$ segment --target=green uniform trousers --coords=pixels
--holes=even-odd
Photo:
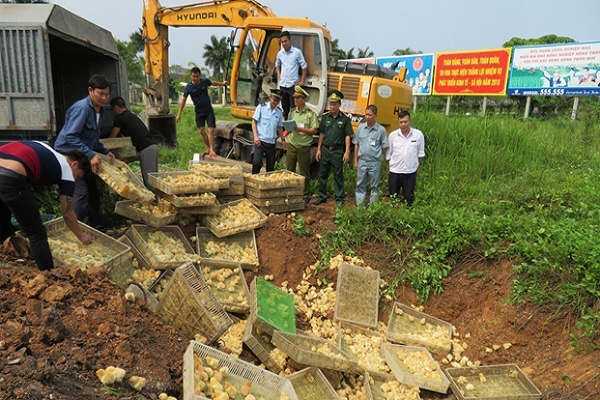
[[[343,154],[344,150],[342,148],[335,150],[330,150],[324,146],[322,146],[321,153],[322,159],[321,157],[319,172],[319,199],[325,200],[327,196],[327,181],[332,167],[333,169],[334,180],[335,198],[336,202],[340,203],[344,201],[344,188],[343,165]]]
[[[286,158],[287,170],[294,172],[296,172],[296,166],[298,163],[299,170],[299,174],[305,177],[304,188],[304,196],[309,196],[310,178],[310,160],[311,146],[294,147],[294,146],[288,143]]]

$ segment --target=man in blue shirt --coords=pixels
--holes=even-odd
[[[355,193],[357,206],[363,205],[367,191],[367,182],[369,182],[371,189],[369,204],[373,203],[377,200],[379,192],[379,183],[381,172],[381,166],[382,158],[389,146],[387,134],[385,128],[376,122],[377,108],[375,105],[369,105],[365,112],[365,118],[366,122],[361,124],[357,129],[352,142],[355,146],[354,153],[354,167],[357,172],[357,181]]]
[[[194,66],[191,70],[191,81],[186,86],[184,90],[183,96],[176,119],[176,123],[181,120],[181,114],[185,105],[188,96],[191,96],[195,108],[196,116],[196,124],[200,131],[207,150],[203,155],[216,156],[214,149],[214,130],[216,123],[214,112],[208,90],[208,86],[226,86],[228,81],[220,82],[212,81],[206,78],[201,78],[200,69]],[[205,124],[208,126],[209,136],[206,135],[205,128]]]
[[[54,147],[56,151],[65,154],[72,150],[77,150],[83,152],[89,157],[93,174],[87,174],[75,179],[75,188],[73,196],[73,208],[78,220],[96,229],[103,229],[100,213],[100,196],[97,185],[95,174],[100,168],[101,159],[97,153],[107,155],[114,161],[114,155],[99,142],[104,114],[104,107],[110,96],[110,84],[103,75],[93,75],[88,84],[88,96],[74,103],[67,111],[65,123],[58,135]]]
[[[282,95],[280,90],[275,89],[271,91],[268,102],[262,103],[256,108],[252,121],[252,129],[254,137],[254,153],[252,171],[253,175],[259,173],[262,166],[263,154],[266,159],[266,171],[269,172],[274,170],[276,151],[276,142],[278,135],[281,136],[283,132],[283,118],[281,109],[278,106],[281,99]]]
[[[307,64],[301,51],[292,45],[289,32],[283,31],[280,35],[280,39],[282,48],[278,53],[276,59],[276,68],[279,86],[282,92],[282,97],[283,117],[287,120],[288,115],[291,105],[294,104],[293,97],[294,93],[294,89],[296,85],[300,86],[304,85],[307,73]],[[302,72],[300,77],[298,72],[301,68]]]

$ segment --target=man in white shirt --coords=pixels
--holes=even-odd
[[[307,73],[307,64],[301,51],[292,45],[289,32],[284,31],[280,34],[280,38],[282,49],[277,53],[276,60],[276,69],[279,87],[283,94],[282,101],[283,115],[286,120],[291,106],[294,102],[293,97],[294,93],[294,89],[296,85],[300,86],[304,85]],[[298,73],[301,68],[301,77]]]
[[[389,189],[391,197],[399,195],[402,188],[404,198],[410,206],[414,201],[414,190],[416,182],[417,172],[420,164],[425,156],[424,147],[424,137],[422,132],[417,129],[411,128],[411,121],[410,114],[407,110],[403,110],[398,113],[399,123],[399,129],[392,132],[389,136],[389,148],[386,154],[386,158],[388,162],[389,180]]]

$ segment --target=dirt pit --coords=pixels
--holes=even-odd
[[[32,261],[18,257],[9,249],[3,248],[0,254],[0,399],[151,399],[163,392],[182,400],[182,357],[189,341],[167,325],[142,302],[128,303],[123,296],[123,290],[115,284],[103,270],[92,267],[86,273],[63,265],[49,272],[39,272]],[[480,360],[484,365],[513,363],[518,365],[542,392],[544,399],[600,399],[600,351],[571,347],[570,334],[575,332],[575,320],[562,313],[527,305],[516,305],[508,302],[512,278],[512,264],[507,261],[493,262],[481,261],[458,266],[444,283],[445,291],[423,304],[424,312],[456,325],[461,341],[468,343],[465,353],[471,361]],[[257,243],[261,265],[257,275],[273,275],[275,284],[280,285],[286,280],[292,289],[301,282],[305,269],[319,260],[318,236],[333,228],[334,204],[310,205],[302,214],[311,233],[295,236],[293,220],[285,215],[270,216],[265,227],[257,231]],[[122,393],[118,396],[104,392],[95,372],[111,365],[125,369],[128,377],[135,375],[145,377],[148,383],[141,393],[134,392],[125,381],[120,386]],[[383,249],[378,246],[366,246],[357,253],[370,266],[382,271],[382,278],[390,280],[390,266],[373,261]],[[415,294],[409,287],[399,287],[396,293],[397,301],[409,305],[419,303]],[[382,297],[379,317],[386,322],[392,303]],[[325,269],[317,278],[322,281],[335,282],[338,271]],[[454,394],[442,395],[422,390],[422,399],[454,399]],[[241,357],[256,361],[246,348]],[[501,346],[497,351],[485,352],[494,345]],[[246,277],[249,282],[255,276],[247,271]],[[505,342],[513,344],[508,350],[502,346]],[[184,229],[190,237],[194,229]]]

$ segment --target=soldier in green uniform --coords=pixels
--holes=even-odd
[[[310,172],[310,155],[313,139],[313,135],[317,134],[318,121],[316,113],[305,105],[308,94],[301,86],[295,86],[294,101],[296,107],[291,110],[288,116],[288,120],[294,120],[297,126],[290,132],[287,138],[288,145],[286,159],[288,171],[296,172],[296,163],[299,167],[299,174],[305,177],[304,192],[304,201],[309,202]]]
[[[342,205],[344,200],[343,163],[349,162],[350,158],[350,145],[353,132],[350,118],[340,111],[341,102],[343,95],[340,91],[336,90],[329,93],[329,108],[330,112],[324,114],[318,129],[319,133],[318,149],[316,155],[317,161],[320,161],[319,176],[319,199],[314,203],[318,205],[326,202],[327,196],[327,181],[331,168],[333,168],[335,192],[335,200],[338,205]]]

